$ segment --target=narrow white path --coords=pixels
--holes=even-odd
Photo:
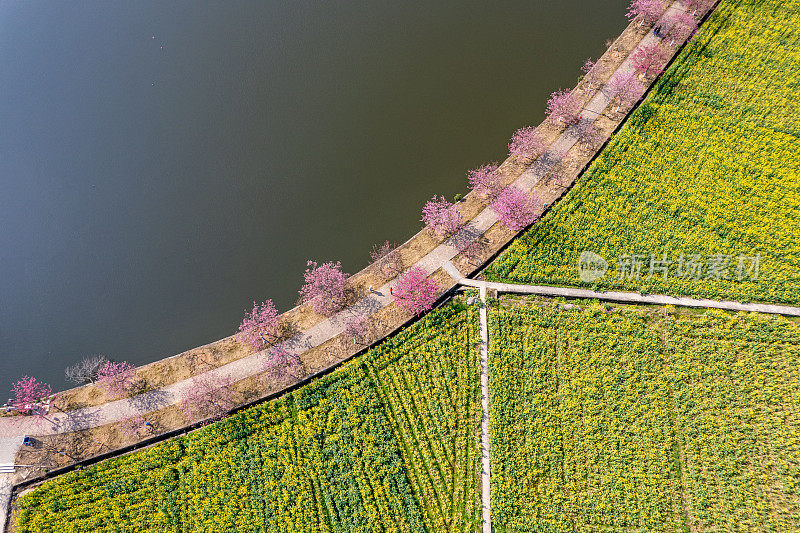
[[[702,299],[687,297],[675,297],[664,295],[643,294],[631,292],[605,291],[604,292],[578,288],[515,284],[495,282],[479,281],[465,278],[458,281],[462,285],[495,290],[499,292],[513,293],[534,294],[545,296],[559,296],[573,298],[580,298],[636,304],[665,305],[699,308],[713,308],[734,311],[756,312],[768,314],[778,314],[788,316],[800,316],[800,307],[757,303],[745,303],[722,300]]]
[[[480,349],[481,371],[480,377],[481,385],[481,398],[482,410],[481,431],[482,441],[481,445],[482,455],[482,472],[481,476],[482,496],[482,533],[492,533],[491,517],[490,482],[491,463],[490,458],[489,427],[489,400],[488,377],[488,332],[486,298],[486,287],[480,287],[480,294],[481,306],[479,311],[480,317],[480,329],[481,345]]]

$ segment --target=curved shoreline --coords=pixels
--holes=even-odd
[[[537,185],[543,176],[564,159],[577,140],[570,129],[565,130],[557,126],[561,133],[542,155],[527,167],[515,168],[521,166],[512,158],[507,158],[499,168],[506,177],[511,176],[513,184],[517,184],[528,190]],[[477,230],[480,235],[485,235],[497,225],[497,220],[487,202],[471,191],[465,199],[481,206],[481,211],[467,222],[466,227],[459,234],[443,240],[435,241],[436,245],[415,264],[424,268],[430,276],[441,270],[442,259],[452,259],[459,255],[461,248],[457,243],[462,234],[468,234]],[[308,337],[316,337],[314,329],[322,323],[331,323],[336,331],[342,329],[342,316],[349,308],[328,319],[317,314],[310,320],[311,324],[299,335],[293,338],[294,342],[307,346]],[[594,91],[594,98],[585,106],[583,111],[598,116],[606,109],[609,99],[599,89]],[[144,369],[183,357],[188,353],[209,348],[234,339],[233,335],[137,368]],[[615,44],[628,33],[639,34],[640,40],[637,47],[647,40],[658,41],[649,32],[642,36],[636,23],[632,22],[604,55],[603,58],[617,52]],[[364,283],[360,278],[373,273],[374,266],[370,265],[351,277],[349,283],[352,289],[358,290]],[[423,240],[431,240],[428,231],[423,229],[398,247],[398,251],[418,243]],[[387,307],[394,299],[390,297],[370,295],[354,306],[373,307],[366,301],[376,301],[382,303],[381,308]],[[210,371],[229,370],[241,360],[257,356],[261,352],[247,355]],[[283,319],[307,310],[307,306],[301,305],[280,314]],[[456,286],[456,280],[451,280],[440,293],[441,298]],[[508,244],[517,234],[525,231],[514,232],[506,231],[509,235],[506,239],[502,239],[502,245]],[[376,293],[388,292],[393,283],[393,279],[382,286]],[[126,398],[112,402],[105,402],[100,405],[127,403],[130,399]],[[59,393],[96,387],[93,385],[85,385]],[[613,122],[621,124],[633,108]],[[489,254],[488,261],[500,250],[499,246]],[[5,428],[3,422],[11,420],[0,418],[0,431]],[[553,126],[546,119],[540,127]],[[480,270],[487,261],[484,261],[473,270]],[[394,326],[393,332],[408,320]],[[593,153],[599,153],[603,146],[599,146]],[[382,335],[375,342],[382,340],[387,335]],[[4,432],[0,432],[1,436],[9,436]],[[461,237],[463,243],[468,240]],[[614,73],[609,72],[607,78]],[[581,89],[580,83],[576,90]]]
[[[420,231],[398,248],[423,257],[407,266],[420,266],[445,284],[440,293],[440,301],[447,298],[460,281],[443,269],[445,263],[459,258],[464,244],[470,241],[464,235],[492,235],[493,245],[476,268],[464,261],[458,273],[463,269],[470,275],[478,271],[521,232],[511,232],[498,227],[496,217],[486,201],[473,193],[469,193],[463,205],[468,205],[470,210],[479,209],[459,234],[444,240],[432,240],[427,230]],[[556,166],[560,165],[576,146],[577,138],[572,128],[563,129],[545,120],[539,128],[550,129],[555,138],[543,155],[525,168],[509,157],[500,167],[505,179],[528,191],[538,186],[551,207],[569,188],[548,188],[551,183],[546,177]],[[304,353],[338,336],[343,329],[347,310],[330,318],[318,316],[301,316],[307,326],[304,331],[291,339]],[[633,49],[659,40],[648,31],[643,37],[633,21],[599,60],[619,64],[616,69],[604,77],[606,82],[614,72],[624,68]],[[271,389],[263,396],[250,404],[273,398],[339,366],[364,350],[359,348],[345,357],[332,361],[305,378]],[[208,375],[221,375],[226,372],[241,379],[256,374],[252,371],[260,353],[245,355],[203,374]],[[383,284],[377,292],[360,299],[354,307],[369,310],[385,310],[394,302],[389,290],[395,282],[395,277]],[[581,112],[593,115],[585,118],[600,121],[611,100],[599,89],[590,92],[592,96]],[[130,408],[131,400],[127,398],[84,409],[114,413],[106,421],[111,424]],[[140,370],[176,361],[190,353],[231,341],[231,336],[143,366]],[[351,289],[363,293],[369,276],[375,274],[373,264],[352,276],[349,282]],[[603,148],[605,141],[590,153],[582,167],[567,169],[567,181],[570,186]],[[157,388],[160,392],[179,399],[182,389],[192,385],[190,378]],[[21,429],[31,430],[24,433],[44,435],[53,429],[44,428],[41,420],[27,420],[36,423],[16,425],[14,433],[18,436]],[[133,446],[138,448],[173,436],[172,432],[185,433],[202,421],[139,442]],[[620,52],[615,46],[624,38],[632,35],[640,37],[623,58],[611,56]],[[407,314],[399,323],[391,325],[389,332],[378,336],[372,343],[377,343],[416,319]],[[636,105],[632,105],[631,109],[605,124],[616,132]],[[280,315],[285,318],[303,314],[307,306],[298,306]],[[0,419],[0,436],[10,437],[9,431],[10,419]],[[108,452],[108,456],[118,455],[125,450],[116,449]],[[675,1],[666,9],[680,8]],[[56,422],[62,422],[65,417],[55,415]],[[683,49],[683,45],[674,51],[673,58]],[[575,91],[585,90],[580,83]],[[83,386],[60,393],[87,388]],[[26,486],[39,480],[25,481]],[[96,427],[94,421],[86,427]],[[71,430],[82,429],[71,425]],[[648,83],[648,92],[654,81]],[[415,245],[420,245],[421,249],[413,249]]]
[[[191,366],[191,362],[187,360],[198,352],[217,349],[226,343],[237,343],[236,334],[228,336],[136,367],[137,373],[159,373],[159,367],[168,366],[177,363],[186,366]],[[424,227],[397,247],[396,251],[411,257],[428,254],[446,240],[434,238]],[[308,305],[300,304],[281,313],[280,318],[283,322],[290,323],[302,330],[312,327],[327,318],[312,312]],[[622,60],[636,47],[643,36],[640,28],[636,22],[631,22],[597,61],[598,65],[603,61],[614,62],[621,58],[612,56],[620,53],[619,44],[625,37],[635,36],[639,38],[634,46],[623,53]],[[382,278],[384,282],[392,280],[375,273],[375,264],[371,263],[348,278],[348,288],[354,292],[364,293],[369,285],[373,285],[376,277]],[[514,182],[522,174],[530,170],[531,165],[535,165],[536,161],[526,164],[518,162],[512,157],[508,157],[499,167],[500,173],[504,175],[507,184]],[[83,384],[56,392],[54,401],[64,400],[71,395],[90,396],[86,392],[98,389],[96,396],[104,396],[101,388],[96,384]],[[462,210],[481,212],[490,204],[471,190],[460,202]],[[562,126],[556,125],[546,119],[537,126],[537,130],[546,130],[547,136],[557,139],[563,130]],[[478,271],[512,240],[522,230],[505,239],[497,251],[492,251],[472,272]],[[572,92],[580,92],[585,95],[585,84],[581,80]],[[249,350],[243,347],[245,353],[226,362],[225,364],[249,355]],[[85,404],[86,407],[108,403],[104,398],[96,403]],[[404,270],[416,264],[416,259],[408,263],[404,261]],[[615,69],[602,78],[604,84],[615,71]],[[628,112],[622,115],[621,124],[636,104]],[[166,386],[168,383],[157,383],[158,387]],[[594,89],[589,93],[596,94],[600,89]],[[464,219],[469,222],[475,216]],[[196,375],[201,372],[194,372],[189,375]],[[603,143],[597,152],[602,151]]]

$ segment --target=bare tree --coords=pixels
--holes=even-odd
[[[69,366],[65,369],[65,376],[68,381],[79,383],[93,383],[97,380],[99,370],[108,360],[103,354],[98,354],[85,357],[73,365]]]
[[[146,419],[141,413],[128,416],[124,416],[119,420],[118,427],[120,431],[129,437],[137,439],[145,435],[152,434],[155,430],[153,424]]]
[[[462,253],[469,263],[475,266],[479,266],[488,247],[488,243],[484,236],[479,236],[478,238],[470,242],[462,251]]]
[[[606,134],[601,130],[595,122],[583,121],[578,125],[577,130],[578,141],[584,144],[584,148],[587,149],[592,145],[600,144],[606,138]]]
[[[395,244],[387,240],[381,245],[375,244],[370,254],[370,259],[374,262],[377,268],[384,277],[394,277],[402,271],[402,263],[400,255]]]

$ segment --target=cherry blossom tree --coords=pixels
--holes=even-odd
[[[663,11],[664,6],[661,0],[632,0],[625,17],[631,20],[639,17],[639,23],[650,26],[656,23],[659,19]]]
[[[368,317],[360,313],[355,313],[347,322],[343,334],[344,339],[348,340],[352,340],[353,344],[358,344],[364,346],[366,346],[370,344],[369,340],[371,336],[371,329]]]
[[[527,160],[539,155],[546,149],[545,142],[534,127],[528,126],[517,130],[512,137],[508,146],[509,151],[509,155],[521,160]]]
[[[421,220],[435,235],[442,236],[448,236],[460,230],[462,217],[457,205],[448,201],[441,195],[439,199],[435,196],[425,204]]]
[[[670,29],[667,35],[670,39],[670,46],[674,46],[676,42],[682,43],[694,34],[697,30],[698,26],[694,17],[681,9],[670,14],[667,20]]]
[[[305,283],[300,291],[301,300],[305,303],[309,303],[314,311],[326,316],[332,315],[341,309],[346,303],[345,287],[348,275],[342,271],[341,262],[327,262],[319,265],[314,261],[309,260],[304,275]]]
[[[540,204],[537,199],[528,193],[513,186],[509,186],[498,196],[492,204],[492,208],[498,216],[501,223],[508,228],[514,231],[519,231],[535,221],[539,213],[538,204]]]
[[[214,377],[207,374],[193,378],[191,384],[182,395],[179,408],[190,423],[201,420],[216,420],[220,419],[236,406],[235,395],[230,377]]]
[[[643,84],[637,79],[633,73],[627,73],[617,72],[612,77],[607,85],[608,94],[612,99],[616,99],[618,104],[616,110],[618,112],[621,106],[627,106],[631,104],[643,94],[645,88]]]
[[[666,59],[665,52],[656,45],[639,47],[633,54],[632,58],[634,69],[641,79],[647,76],[656,76],[663,70]]]
[[[277,331],[279,320],[278,312],[272,300],[268,299],[260,304],[253,302],[253,308],[251,312],[246,313],[240,325],[236,336],[239,341],[247,345],[255,351],[260,350],[268,343],[269,338],[274,340]]]
[[[547,103],[547,113],[550,118],[557,122],[569,125],[576,123],[579,120],[580,104],[570,91],[564,90],[558,90],[552,93]]]
[[[39,381],[32,377],[24,376],[12,385],[12,397],[11,405],[15,410],[23,414],[37,414],[42,415],[43,413],[39,403],[49,397],[52,392],[50,385]]]
[[[387,240],[382,244],[378,245],[374,245],[369,257],[383,276],[390,277],[394,277],[402,271],[402,259],[400,253],[397,249],[397,245]]]
[[[118,427],[123,433],[132,438],[139,438],[143,433],[152,432],[154,427],[146,420],[142,414],[138,413],[128,416],[124,416],[119,420]]]
[[[136,376],[135,367],[127,362],[120,362],[106,361],[101,367],[98,373],[98,383],[102,384],[111,398],[119,398],[127,396],[132,393],[136,385]]]
[[[264,370],[271,378],[279,378],[288,374],[296,379],[300,379],[304,373],[304,368],[301,360],[297,354],[282,344],[272,346],[269,350],[264,352],[263,359],[263,364]]]
[[[597,144],[601,142],[606,138],[606,134],[597,126],[595,122],[583,121],[578,125],[577,129],[578,141],[584,144],[585,148],[587,148],[591,145]]]
[[[439,290],[435,282],[427,276],[426,272],[421,267],[414,267],[401,277],[398,281],[392,292],[399,306],[403,309],[416,315],[418,315],[432,308],[433,305],[438,297]]]
[[[483,165],[475,169],[468,171],[468,179],[470,188],[480,194],[491,197],[495,196],[503,188],[503,178],[498,172],[498,164],[496,162]]]
[[[587,58],[581,67],[581,71],[586,75],[595,67],[596,63],[593,59],[589,58]]]

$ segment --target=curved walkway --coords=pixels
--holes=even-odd
[[[233,382],[262,372],[262,352],[258,352],[189,379],[174,383],[138,396],[110,402],[99,406],[83,408],[69,413],[59,413],[45,419],[30,417],[0,417],[0,439],[27,434],[42,435],[79,430],[117,421],[124,417],[147,412],[177,403],[196,377],[230,377]],[[393,303],[392,289],[398,281],[399,276],[359,301],[352,307],[322,321],[282,344],[284,348],[298,355],[325,342],[342,333],[348,318],[355,312],[371,315]],[[491,207],[486,207],[456,234],[447,239],[412,266],[421,268],[429,275],[442,268],[468,244],[484,234],[499,221]],[[577,128],[573,126],[566,129],[534,163],[513,182],[514,187],[529,191],[561,161],[578,140]],[[600,89],[583,109],[581,118],[588,121],[594,120],[608,107],[612,99]],[[637,48],[658,44],[659,39],[653,33],[649,33],[638,43]],[[632,61],[630,55],[615,72],[633,73]],[[463,275],[459,274],[449,287],[443,288],[445,293],[461,281]],[[674,3],[667,12],[683,9]],[[150,405],[152,409],[141,409]]]
[[[200,377],[221,378],[228,377],[234,382],[263,372],[262,356],[264,352],[258,352],[199,375],[137,396],[65,413],[57,413],[45,419],[30,417],[12,417],[0,418],[0,460],[12,462],[21,444],[21,435],[48,435],[85,429],[118,421],[124,417],[151,412],[179,402],[185,392],[193,386],[194,379]],[[298,355],[341,334],[349,317],[355,312],[371,315],[395,302],[390,290],[398,283],[395,278],[357,302],[354,306],[323,321],[283,343],[284,348]],[[443,292],[448,291],[460,283],[467,285],[484,283],[465,279],[449,262],[468,244],[484,234],[499,221],[491,207],[487,207],[464,226],[460,232],[446,240],[412,266],[421,268],[429,275],[444,267],[454,280]],[[513,186],[529,192],[559,163],[578,140],[577,127],[571,126],[564,131],[539,158],[513,182]],[[613,101],[606,93],[604,85],[584,107],[580,116],[585,121],[594,122]],[[651,32],[641,39],[636,48],[654,45],[661,40]],[[3,531],[9,500],[0,497],[0,531]],[[0,474],[0,493],[10,495],[10,476]],[[633,73],[631,53],[615,71],[625,73]],[[678,2],[674,2],[664,15],[684,9]],[[563,290],[582,291],[579,289],[562,289],[550,287],[546,290]],[[545,292],[536,292],[531,288],[529,293],[548,294]],[[594,293],[590,296],[573,296],[599,298],[593,294],[611,293]],[[488,522],[488,506],[485,516]],[[573,294],[554,294],[569,296]]]

